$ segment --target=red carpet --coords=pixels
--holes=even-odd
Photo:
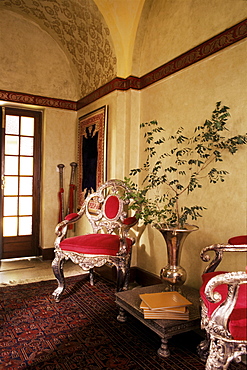
[[[153,370],[205,370],[205,365],[199,359],[196,353],[196,347],[201,338],[194,333],[188,333],[174,337],[169,341],[171,356],[164,360],[160,359],[156,352],[160,345],[160,338],[135,319],[129,316],[127,323],[120,323],[116,320],[117,310],[115,303],[115,289],[113,285],[101,279],[97,279],[95,287],[90,287],[85,275],[66,279],[67,288],[60,303],[55,303],[51,295],[56,285],[56,281],[50,281],[0,288],[0,322],[1,326],[0,347],[0,369],[28,369],[63,370],[72,369],[95,370],[101,369],[130,370],[148,369]],[[247,368],[242,364],[231,364],[230,370],[243,370]]]

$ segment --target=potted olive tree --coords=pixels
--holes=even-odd
[[[164,128],[159,126],[157,121],[143,123],[139,126],[144,133],[146,159],[141,167],[130,170],[130,177],[124,178],[131,190],[129,197],[134,200],[131,206],[136,212],[137,216],[143,220],[144,224],[151,224],[161,232],[166,241],[168,252],[168,265],[161,272],[161,277],[170,284],[170,289],[176,289],[185,282],[186,276],[184,269],[179,264],[181,246],[186,236],[198,227],[187,224],[188,220],[197,220],[205,209],[203,205],[190,205],[189,196],[192,192],[202,189],[204,178],[212,184],[224,181],[228,172],[219,167],[228,154],[235,155],[239,148],[247,143],[247,134],[229,136],[229,131],[227,127],[227,122],[230,115],[228,107],[222,105],[218,101],[210,119],[207,119],[202,125],[196,126],[191,134],[186,133],[182,126],[171,135],[166,137]],[[138,173],[142,181],[141,188],[132,180]]]

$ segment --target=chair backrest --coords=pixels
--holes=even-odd
[[[228,240],[228,243],[232,245],[247,245],[247,235],[240,235],[242,236],[237,236],[233,237]]]
[[[123,230],[123,226],[129,225],[129,229],[132,225],[132,221],[136,224],[136,218],[130,218],[130,223],[125,221],[129,219],[128,216],[128,209],[129,199],[125,198],[125,196],[130,190],[125,183],[119,180],[109,180],[98,188],[96,192],[88,195],[84,203],[86,215],[92,227],[95,234],[101,231],[109,233],[116,233],[120,234]]]

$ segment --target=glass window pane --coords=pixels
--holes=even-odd
[[[20,160],[20,174],[21,176],[26,175],[33,175],[33,158],[29,157],[21,157]]]
[[[32,215],[32,202],[33,198],[31,197],[20,197],[19,200],[19,215]]]
[[[6,115],[5,133],[8,134],[19,135],[19,118],[18,116],[10,115]]]
[[[25,137],[21,137],[20,140],[20,155],[25,155],[32,156],[33,154],[33,138]]]
[[[3,220],[3,235],[4,237],[9,236],[17,236],[17,217],[4,217]]]
[[[33,178],[31,177],[21,177],[20,180],[19,195],[32,195],[33,193]]]
[[[5,176],[4,194],[4,196],[9,195],[18,195],[18,177],[16,176]]]
[[[4,206],[3,215],[6,216],[17,216],[17,210],[18,198],[16,197],[4,197]]]
[[[18,155],[19,153],[19,138],[18,136],[14,136],[6,135],[5,138],[5,154],[14,155]]]
[[[32,234],[32,217],[20,217],[19,220],[19,235],[28,235]]]
[[[21,135],[28,136],[34,136],[34,118],[32,117],[26,117],[22,116],[21,119]]]
[[[5,175],[18,175],[18,157],[12,156],[5,156],[5,167],[4,171]]]

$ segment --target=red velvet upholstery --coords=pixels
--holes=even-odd
[[[226,299],[227,293],[227,285],[223,284],[218,286],[216,286],[218,287],[214,290],[220,293],[222,297],[222,299],[220,302],[216,303],[212,303],[207,300],[204,291],[205,293],[205,288],[209,280],[215,276],[219,275],[220,274],[227,273],[224,271],[215,271],[217,272],[212,272],[206,273],[202,275],[202,279],[203,283],[200,289],[200,295],[204,302],[208,310],[208,315],[210,318],[212,314],[215,309]]]
[[[87,234],[89,235],[84,235],[68,238],[63,240],[60,244],[60,248],[63,250],[80,253],[94,255],[105,255],[116,256],[117,252],[119,252],[120,243],[120,239],[118,235],[108,234]],[[127,238],[126,240],[128,244],[128,253],[132,244],[131,239]]]
[[[66,217],[65,215],[65,220],[69,220],[68,221],[72,220],[77,217],[78,217],[78,214],[76,213],[72,213],[68,214]]]
[[[239,340],[247,340],[247,284],[242,284],[244,285],[240,285],[237,302],[233,311],[230,316],[228,324],[228,329],[234,339]],[[216,308],[226,299],[227,295],[227,285],[223,284],[216,287],[215,291],[219,292],[222,296],[222,300],[218,303],[212,303],[207,300],[204,293],[206,285],[211,278],[215,276],[226,272],[222,271],[217,271],[215,272],[211,272],[203,274],[202,279],[203,283],[200,289],[200,294],[202,299],[208,310],[208,316],[210,317]]]
[[[130,225],[136,223],[137,221],[136,217],[129,217],[125,219],[124,218],[123,223],[125,225]]]
[[[243,236],[238,236],[230,238],[228,241],[229,244],[234,245],[242,245],[247,244],[247,235],[241,235]]]
[[[118,214],[120,205],[119,200],[117,196],[109,196],[105,202],[105,214],[108,219],[114,219],[117,215]]]

